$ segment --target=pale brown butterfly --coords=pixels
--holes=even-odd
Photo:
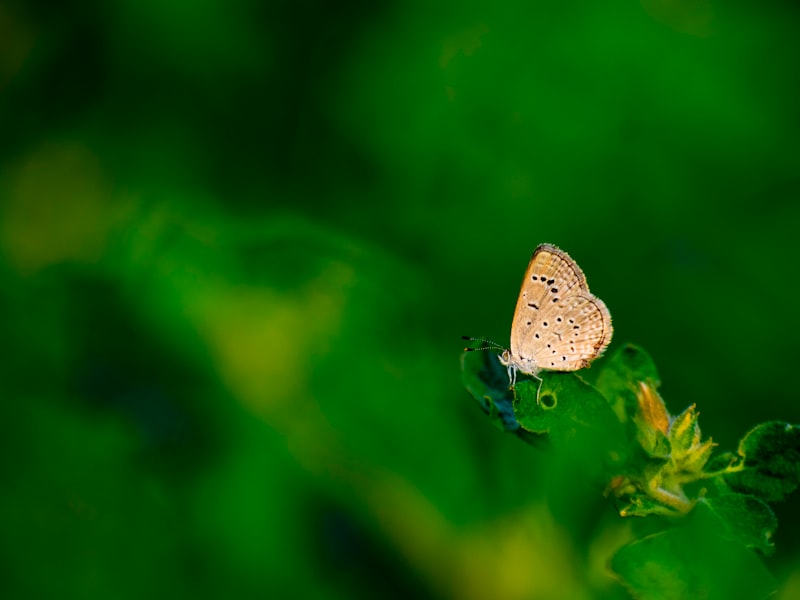
[[[542,370],[555,371],[574,371],[586,367],[603,352],[610,342],[613,331],[610,314],[604,303],[590,292],[583,271],[568,254],[551,244],[541,244],[534,251],[523,280],[512,323],[509,350],[489,340],[465,337],[464,339],[483,342],[491,345],[480,348],[466,348],[467,351],[495,348],[502,350],[499,360],[507,369],[511,389],[515,386],[518,370],[539,380],[538,396],[542,380],[538,375]]]

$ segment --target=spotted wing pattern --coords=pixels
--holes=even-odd
[[[539,370],[572,371],[588,366],[609,344],[612,334],[610,313],[602,301],[590,293],[583,273],[576,263],[564,252],[551,244],[541,244],[534,252],[523,280],[512,324],[510,351],[513,365],[524,373],[536,375]]]

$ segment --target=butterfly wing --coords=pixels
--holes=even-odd
[[[552,245],[542,243],[534,252],[523,280],[512,324],[510,349],[517,365],[524,373],[535,373],[539,369],[571,371],[585,367],[604,350],[610,341],[612,332],[610,315],[604,303],[590,293],[583,273],[576,263],[564,252]]]
[[[586,367],[603,352],[610,342],[613,331],[609,311],[603,302],[595,296],[589,294],[568,297],[556,307],[556,326],[548,328],[547,336],[539,334],[545,345],[538,348],[533,357],[540,368],[558,371],[573,371]]]

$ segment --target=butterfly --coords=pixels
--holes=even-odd
[[[510,348],[506,349],[496,343],[481,339],[464,336],[467,340],[484,342],[491,345],[483,348],[466,348],[467,351],[495,348],[501,350],[498,361],[506,367],[511,389],[515,386],[518,372],[532,376],[541,382],[540,371],[575,371],[586,367],[604,351],[610,342],[613,331],[610,314],[605,304],[590,292],[583,272],[574,260],[565,252],[551,244],[541,244],[534,251],[524,276],[511,326]]]

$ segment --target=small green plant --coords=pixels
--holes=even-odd
[[[536,380],[521,380],[510,390],[506,371],[492,352],[465,352],[462,358],[462,378],[467,389],[495,425],[533,445],[574,454],[584,474],[592,478],[616,505],[621,517],[659,517],[657,530],[619,549],[609,563],[612,570],[634,597],[644,599],[739,598],[763,598],[774,592],[776,585],[758,555],[769,556],[775,551],[771,538],[778,524],[770,504],[783,500],[800,484],[800,428],[783,422],[770,422],[755,426],[743,437],[736,452],[719,452],[711,439],[703,437],[695,404],[673,417],[658,392],[659,378],[655,365],[646,351],[628,344],[587,372],[571,373],[544,372],[538,403]]]

